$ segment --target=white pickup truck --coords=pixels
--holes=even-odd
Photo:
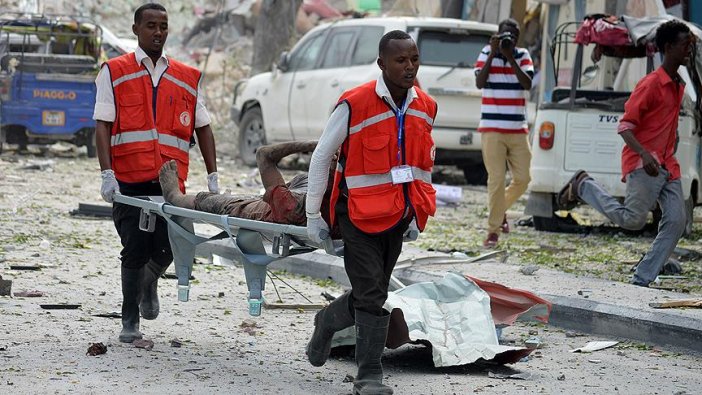
[[[239,144],[239,156],[246,164],[255,165],[255,149],[263,144],[284,141],[319,138],[329,116],[342,92],[360,84],[376,78],[380,72],[376,63],[379,40],[386,32],[397,29],[408,32],[418,44],[421,64],[417,78],[419,86],[437,101],[439,111],[434,125],[433,136],[437,149],[435,164],[460,166],[468,183],[485,183],[486,175],[482,162],[480,136],[476,131],[480,118],[481,91],[475,87],[474,64],[481,50],[497,30],[497,25],[443,18],[392,17],[380,18],[348,19],[318,26],[306,34],[289,53],[283,53],[276,67],[272,71],[256,75],[236,86],[231,116],[240,129]]]
[[[584,169],[613,195],[622,199],[625,195],[625,184],[621,180],[621,153],[624,142],[617,132],[619,120],[624,112],[624,104],[638,81],[661,62],[657,53],[655,57],[624,58],[613,56],[603,56],[597,64],[583,67],[583,62],[592,63],[587,55],[592,49],[581,44],[577,45],[573,43],[574,31],[580,24],[570,23],[559,28],[551,51],[556,69],[555,75],[571,75],[570,86],[556,88],[549,99],[541,104],[537,114],[532,141],[531,183],[528,203],[525,212],[533,216],[534,225],[537,230],[552,231],[562,231],[570,228],[569,222],[553,212],[564,208],[558,207],[555,196],[578,169]],[[701,192],[700,177],[701,172],[700,157],[701,150],[700,129],[701,114],[696,104],[700,88],[699,78],[690,78],[699,74],[695,68],[681,67],[679,72],[686,82],[685,97],[679,113],[678,141],[676,156],[681,165],[682,181],[688,219],[686,234],[692,233],[693,207],[700,203]],[[571,57],[569,62],[566,53]]]

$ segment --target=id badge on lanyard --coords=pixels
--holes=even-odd
[[[391,170],[391,176],[393,184],[400,184],[410,182],[414,180],[411,166],[405,165],[399,165],[393,167]],[[398,125],[398,141],[397,162],[401,163],[402,155],[402,149],[404,133],[404,121],[405,113],[401,111],[404,107],[404,100],[401,107],[395,114]]]

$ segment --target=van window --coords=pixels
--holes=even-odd
[[[462,30],[458,32],[431,30],[424,30],[419,33],[418,38],[418,47],[420,55],[420,63],[423,65],[458,67],[472,67],[477,59],[480,52],[484,46],[489,43],[490,33],[471,34],[467,31]]]
[[[305,70],[309,70],[313,68],[317,62],[324,40],[324,35],[320,33],[303,43],[292,52],[290,59],[290,69],[298,71]]]
[[[348,54],[348,49],[351,45],[354,34],[353,31],[346,31],[333,33],[329,40],[325,54],[322,61],[321,68],[330,68],[346,66],[346,61]]]
[[[350,65],[366,65],[374,63],[378,55],[378,44],[384,32],[384,28],[379,26],[375,27],[362,27],[361,31],[356,42],[357,42]]]

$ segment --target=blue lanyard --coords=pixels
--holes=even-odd
[[[395,114],[398,125],[398,144],[397,161],[400,162],[401,156],[402,144],[404,132],[404,122],[405,112],[403,111],[404,107],[405,99],[403,99],[402,103]]]

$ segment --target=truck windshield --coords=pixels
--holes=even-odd
[[[480,52],[484,46],[489,43],[490,33],[484,32],[476,33],[463,30],[454,31],[448,30],[422,30],[418,36],[418,46],[420,54],[420,61],[422,65],[456,67],[472,67],[477,59]]]

